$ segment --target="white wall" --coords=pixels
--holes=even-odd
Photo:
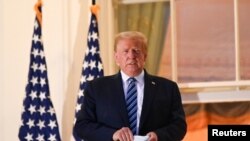
[[[1,92],[2,105],[3,111],[0,113],[2,118],[2,124],[1,129],[3,132],[1,137],[3,141],[12,140],[17,140],[17,133],[20,121],[21,109],[22,101],[24,94],[26,78],[27,78],[28,60],[28,51],[30,50],[31,36],[31,32],[32,28],[27,28],[32,26],[33,19],[30,18],[35,16],[31,8],[33,4],[28,2],[24,4],[20,2],[3,0],[4,6],[0,9],[2,9],[3,19],[2,24],[3,31],[2,33],[4,37],[3,42],[1,46],[2,57],[1,60],[1,70],[5,73],[1,73],[1,79],[3,83],[3,89]]]
[[[62,138],[65,141],[71,140],[70,139],[73,122],[76,97],[79,85],[79,81],[81,73],[81,68],[86,44],[88,23],[89,19],[89,2],[85,0],[67,1],[69,0],[44,0],[43,15],[43,35],[44,47],[47,64],[51,98],[55,108]],[[21,119],[21,111],[23,99],[25,95],[25,87],[27,83],[29,59],[35,14],[33,6],[37,2],[33,0],[18,1],[14,0],[0,0],[0,112],[0,141],[18,141],[18,132]]]
[[[4,82],[2,76],[4,76],[3,64],[4,54],[4,49],[3,44],[4,46],[3,40],[4,42],[3,36],[4,38],[3,33],[3,9],[4,5],[2,4],[4,4],[2,0],[0,0],[0,76],[1,74],[0,83],[0,111],[5,111],[4,110],[3,106],[4,96],[3,94],[4,90]],[[3,130],[3,126],[4,120],[3,122],[3,117],[0,113],[0,139],[2,141],[3,139],[4,132]],[[3,112],[0,112],[1,113]]]

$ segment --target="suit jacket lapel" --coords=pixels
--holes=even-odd
[[[145,70],[145,74],[144,79],[145,79],[144,90],[144,96],[142,108],[140,121],[139,130],[139,132],[142,126],[143,128],[143,125],[146,120],[148,114],[151,114],[149,113],[150,107],[152,104],[154,97],[154,92],[153,94],[155,87],[156,83],[146,72]]]
[[[123,87],[121,75],[119,72],[116,76],[115,74],[114,80],[115,84],[114,82],[114,91],[113,95],[114,99],[113,99],[115,103],[117,111],[121,116],[123,120],[123,121],[127,126],[129,125],[128,118],[127,114],[126,105]]]

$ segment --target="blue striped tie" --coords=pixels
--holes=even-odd
[[[127,88],[126,102],[128,114],[129,121],[130,127],[131,130],[134,135],[136,134],[137,117],[137,92],[136,83],[135,85],[136,79],[134,78],[129,78],[128,81],[129,81],[128,90]]]

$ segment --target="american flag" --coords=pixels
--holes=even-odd
[[[26,96],[23,101],[22,122],[19,131],[19,137],[20,141],[61,141],[55,111],[52,102],[50,98],[49,85],[47,75],[47,69],[43,46],[40,21],[38,21],[42,18],[38,19],[39,15],[41,16],[41,8],[42,4],[40,3],[36,5],[37,12],[34,27],[30,57],[30,63],[28,77],[28,83],[26,86]]]
[[[96,15],[92,13],[91,15],[91,19],[89,27],[87,42],[87,46],[88,45],[85,52],[85,57],[83,62],[82,71],[80,82],[80,88],[78,94],[77,102],[75,112],[75,121],[76,121],[77,114],[78,115],[82,105],[84,96],[84,91],[86,88],[86,82],[94,79],[100,77],[102,77],[104,73],[103,71],[103,67],[100,55],[99,42],[99,37],[97,20]],[[73,132],[74,137],[76,141],[80,141],[81,139]]]

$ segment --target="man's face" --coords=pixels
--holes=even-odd
[[[144,67],[146,58],[146,50],[144,49],[142,44],[137,41],[136,41],[129,39],[123,39],[119,41],[118,42],[116,48],[115,57],[116,63],[124,73],[125,73],[129,76],[135,76],[140,74]]]

